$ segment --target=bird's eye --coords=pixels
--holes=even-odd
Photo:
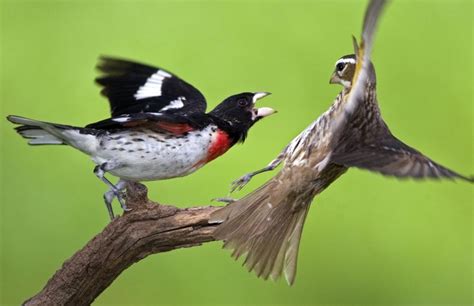
[[[344,69],[345,65],[344,63],[338,63],[336,66],[336,70],[338,71],[342,71]]]
[[[242,98],[238,100],[238,102],[239,106],[244,107],[248,105],[248,103],[246,99],[244,98]]]

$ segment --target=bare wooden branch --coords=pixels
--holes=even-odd
[[[214,240],[213,235],[216,225],[207,224],[210,214],[220,208],[211,206],[180,209],[174,206],[160,205],[150,201],[147,196],[147,188],[143,185],[134,183],[127,186],[127,204],[132,210],[108,224],[101,233],[96,236],[69,259],[65,261],[62,267],[56,272],[39,293],[24,302],[24,305],[88,305],[116,279],[125,269],[149,255],[185,247],[192,247]]]

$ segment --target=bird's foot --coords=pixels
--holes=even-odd
[[[214,198],[210,201],[222,202],[225,203],[230,204],[237,201],[237,199],[226,197],[217,197],[219,198]]]
[[[127,207],[126,202],[126,197],[125,182],[123,181],[118,181],[120,182],[116,185],[112,187],[105,193],[104,194],[104,201],[106,205],[111,221],[115,218],[112,207],[112,203],[115,197],[116,197],[124,211],[130,211],[131,209]]]
[[[231,189],[230,191],[231,193],[237,190],[239,191],[243,189],[246,184],[252,179],[252,175],[251,174],[247,174],[236,180],[231,183]]]
[[[132,209],[127,207],[126,202],[126,190],[114,190],[115,195],[120,204],[122,208],[125,212],[133,210]]]

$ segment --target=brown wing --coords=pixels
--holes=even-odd
[[[347,129],[347,125],[351,119],[361,106],[367,99],[367,86],[375,83],[375,73],[371,61],[371,54],[376,27],[385,6],[388,0],[371,0],[368,5],[365,14],[360,44],[358,46],[355,39],[353,40],[356,57],[356,67],[352,81],[352,86],[350,92],[344,96],[344,100],[341,107],[336,110],[330,124],[330,130],[334,139],[338,139],[341,134]]]
[[[377,20],[387,1],[381,0],[372,0],[369,4],[365,16],[361,43],[358,47],[355,42],[356,64],[356,70],[352,82],[353,86],[344,102],[344,116],[340,116],[336,124],[339,123],[341,127],[338,131],[340,136],[331,157],[331,162],[349,167],[358,167],[397,177],[429,178],[459,178],[472,181],[472,178],[468,178],[444,167],[428,158],[418,151],[405,144],[393,136],[381,116],[376,97],[375,78],[375,71],[370,61],[370,57]]]
[[[458,178],[473,182],[473,179],[461,175],[435,162],[418,151],[394,137],[380,115],[378,107],[374,96],[369,95],[374,101],[367,100],[361,107],[357,109],[348,125],[348,127],[343,133],[336,148],[331,157],[331,162],[348,167],[356,167],[378,172],[382,174],[394,176],[402,178],[406,177],[410,177],[418,179],[425,178]],[[374,89],[369,92],[375,93]]]
[[[348,167],[356,167],[373,171],[386,175],[402,178],[406,178],[410,177],[416,179],[431,178],[437,179],[444,178],[452,179],[459,178],[473,183],[473,177],[469,178],[459,174],[435,162],[418,151],[406,145],[394,137],[390,137],[370,144],[366,143],[361,144],[346,153],[334,155],[332,159],[333,162]]]

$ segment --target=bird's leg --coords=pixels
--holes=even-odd
[[[105,193],[104,194],[103,196],[105,204],[109,214],[110,219],[113,220],[115,217],[112,206],[112,201],[115,196],[112,192],[112,196],[109,195],[110,191],[109,191]]]
[[[114,215],[111,203],[112,203],[114,197],[118,197],[117,198],[121,206],[124,211],[130,211],[126,205],[124,197],[121,189],[125,188],[124,187],[125,181],[120,181],[116,186],[112,183],[105,177],[105,173],[117,167],[114,163],[104,163],[100,165],[97,165],[94,169],[94,174],[102,181],[109,186],[110,190],[104,194],[104,200],[111,219],[113,219]]]
[[[237,190],[241,190],[255,175],[265,172],[269,171],[274,170],[275,167],[269,165],[259,170],[252,172],[246,174],[231,183],[231,189],[230,191],[231,193]]]
[[[236,190],[240,190],[256,175],[265,172],[274,170],[282,161],[286,153],[286,147],[280,154],[265,167],[259,170],[252,172],[248,173],[236,180],[231,183],[231,188],[230,193],[234,192]]]

